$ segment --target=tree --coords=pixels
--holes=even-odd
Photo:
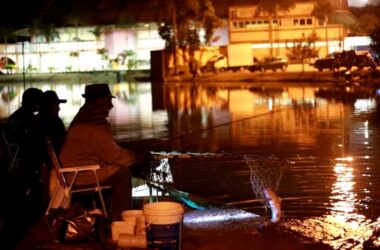
[[[288,51],[287,56],[291,62],[292,61],[293,61],[302,63],[302,70],[304,73],[304,65],[307,60],[307,59],[314,58],[318,57],[319,52],[315,44],[318,39],[318,38],[315,33],[311,33],[308,37],[303,36],[299,39],[295,39],[291,42],[291,46],[288,46],[288,42],[286,45]]]
[[[55,39],[60,37],[58,32],[55,27],[54,24],[50,23],[41,26],[39,32],[37,33],[44,36],[47,43],[50,43],[55,40]]]
[[[357,24],[353,27],[351,27],[351,31],[353,34],[362,35],[368,35],[372,33],[375,29],[377,24],[379,23],[379,19],[376,15],[372,14],[364,14],[360,16]]]
[[[335,10],[333,6],[329,0],[319,0],[314,7],[313,12],[312,10],[312,15],[323,21],[325,29],[325,34],[326,52],[326,56],[329,52],[329,46],[328,31],[328,27],[327,27],[329,19],[329,15],[333,13]]]
[[[198,71],[199,63],[195,56],[195,52],[200,50],[205,46],[209,46],[213,38],[213,34],[216,28],[220,27],[223,23],[221,19],[215,15],[215,11],[210,0],[172,0],[167,2],[167,4],[175,13],[164,21],[164,25],[160,26],[159,33],[166,42],[166,46],[174,47],[175,52],[177,46],[182,50],[182,54],[185,62],[187,62],[190,73],[195,77]]]
[[[257,13],[255,13],[255,15],[260,16],[268,16],[269,32],[270,54],[270,56],[273,56],[273,25],[275,19],[277,23],[277,25],[279,25],[277,19],[279,10],[280,11],[287,11],[295,6],[294,1],[292,0],[260,0],[258,4]]]
[[[94,28],[95,29],[90,32],[95,36],[95,37],[98,44],[99,45],[101,37],[102,33],[103,35],[103,31],[102,27],[98,26]]]

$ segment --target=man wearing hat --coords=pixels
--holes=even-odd
[[[48,90],[43,93],[41,101],[40,110],[37,116],[37,122],[40,133],[43,138],[47,138],[50,140],[55,151],[58,154],[63,144],[66,134],[66,129],[63,122],[59,116],[60,106],[61,103],[65,103],[68,101],[65,99],[60,99],[55,91],[51,90]],[[49,164],[47,164],[41,169],[40,177],[43,183],[41,191],[41,209],[45,210],[48,204],[49,200],[50,169],[48,168]],[[43,156],[43,162],[48,163],[49,161],[48,155],[46,152]]]
[[[40,108],[40,104],[43,92],[39,89],[35,88],[29,88],[23,92],[21,105],[15,112],[10,115],[5,124],[3,132],[10,146],[14,144],[17,149],[17,156],[16,154],[18,165],[26,171],[23,172],[29,172],[29,174],[35,172],[39,162],[36,162],[36,142],[40,141],[41,139],[37,125],[37,118],[36,114]],[[11,171],[17,169],[9,169]]]
[[[60,106],[61,103],[65,103],[68,101],[65,99],[60,99],[55,91],[51,90],[46,90],[43,94],[40,107],[40,110],[37,116],[38,125],[42,135],[49,138],[55,150],[58,154],[63,144],[66,134],[66,129],[63,122],[59,116]]]
[[[135,163],[139,156],[134,152],[130,150],[122,148],[116,143],[111,131],[111,126],[107,119],[109,113],[113,106],[112,99],[115,98],[111,93],[108,84],[93,84],[85,86],[85,92],[82,96],[85,98],[85,102],[76,115],[70,125],[67,133],[65,142],[60,153],[60,159],[64,167],[98,164],[102,165],[97,174],[102,185],[112,185],[112,193],[110,199],[110,211],[113,220],[121,220],[121,211],[131,209],[132,186],[130,172],[128,167]],[[93,173],[80,173],[76,184],[80,185],[93,184],[94,182]]]
[[[8,237],[11,238],[29,228],[34,223],[37,217],[43,215],[43,210],[38,209],[41,197],[40,195],[41,185],[39,176],[42,164],[41,158],[43,145],[42,140],[37,125],[37,119],[36,114],[39,110],[43,92],[37,88],[28,88],[23,92],[21,106],[14,112],[9,117],[3,127],[3,139],[6,139],[7,145],[13,154],[9,160],[5,163],[0,164],[2,177],[2,183],[6,189],[3,190],[2,197],[2,210],[5,211],[6,217],[2,218],[2,227],[6,229]]]

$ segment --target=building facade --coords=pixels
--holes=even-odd
[[[282,56],[286,55],[287,47],[292,46],[292,41],[315,34],[317,38],[315,45],[319,50],[320,57],[334,51],[344,49],[344,38],[347,34],[347,28],[340,24],[336,23],[326,23],[325,20],[319,19],[312,15],[316,2],[297,2],[294,7],[287,10],[281,10],[280,8],[274,16],[264,11],[260,11],[257,5],[237,6],[231,6],[229,9],[229,16],[228,20],[229,28],[229,41],[231,44],[236,43],[251,43],[254,55],[258,57],[269,56]],[[343,1],[334,1],[338,4]]]
[[[97,37],[94,33],[95,27],[69,27],[55,28],[56,36],[52,37],[51,41],[47,42],[43,34],[38,34],[31,37],[30,42],[11,44],[0,44],[0,51],[1,57],[7,57],[14,61],[16,66],[11,73],[22,73],[24,68],[27,73],[47,73],[70,72],[102,70],[124,70],[128,69],[128,60],[133,60],[140,63],[133,68],[136,69],[150,69],[150,50],[162,50],[166,44],[160,37],[158,33],[156,24],[151,23],[147,24],[139,24],[132,28],[126,28],[104,27]],[[127,51],[133,51],[134,55],[126,58],[122,63],[119,56]],[[4,73],[9,73],[10,70],[0,69]]]

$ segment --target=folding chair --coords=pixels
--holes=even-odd
[[[5,133],[4,129],[1,130],[2,141],[6,149],[8,155],[9,161],[9,171],[11,171],[14,167],[15,166],[18,159],[18,155],[19,151],[20,148],[18,143],[14,142],[9,142],[9,141]]]
[[[101,186],[96,171],[100,169],[100,165],[91,165],[85,166],[67,167],[63,168],[60,163],[49,139],[45,139],[46,148],[50,158],[52,166],[58,180],[57,186],[52,196],[49,204],[45,214],[48,215],[51,209],[59,207],[66,208],[70,206],[71,199],[71,195],[75,193],[79,193],[96,192],[98,193],[104,215],[106,218],[108,217],[105,202],[103,197],[102,190],[111,188],[111,186]],[[96,183],[90,187],[87,186],[82,188],[80,187],[76,187],[75,183],[80,172],[92,172],[94,175],[94,179]],[[69,174],[73,174],[72,180],[68,184],[66,180],[65,174]]]

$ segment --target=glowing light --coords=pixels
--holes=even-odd
[[[223,213],[216,213],[218,214],[209,213],[192,216],[188,216],[184,218],[184,223],[201,223],[219,222],[233,220],[256,218],[258,217],[258,215],[242,211],[243,212],[233,213],[233,214],[228,212],[228,209],[227,212]]]
[[[337,161],[341,161],[352,162],[353,161],[353,157],[343,157],[341,158],[336,158]]]

